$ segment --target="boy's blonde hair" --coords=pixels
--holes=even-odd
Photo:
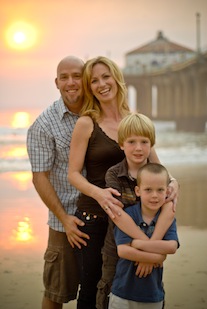
[[[154,146],[155,142],[155,129],[153,124],[151,120],[146,116],[142,114],[138,113],[130,113],[130,114],[123,118],[120,123],[118,129],[118,142],[120,146],[123,146],[124,141],[128,138],[134,135],[141,136],[149,138],[149,139],[151,143],[151,147]]]
[[[115,80],[117,84],[118,90],[117,98],[119,111],[122,116],[126,116],[130,112],[128,104],[127,93],[127,89],[121,69],[117,66],[115,62],[106,57],[100,56],[89,60],[85,63],[83,73],[83,85],[85,97],[85,101],[83,107],[81,111],[81,115],[90,115],[93,119],[98,120],[101,116],[102,110],[99,102],[93,94],[91,90],[91,80],[93,67],[97,64],[102,64],[107,66],[112,76]]]

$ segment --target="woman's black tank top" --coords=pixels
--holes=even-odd
[[[86,177],[89,182],[101,188],[105,188],[105,176],[107,169],[116,164],[121,161],[125,157],[124,153],[119,146],[117,142],[106,135],[98,125],[97,123],[94,123],[94,127],[93,131],[89,140],[88,146],[85,158]],[[106,214],[97,201],[83,194],[82,193],[77,203],[78,210],[85,211],[91,214],[95,214],[102,217],[106,215]]]

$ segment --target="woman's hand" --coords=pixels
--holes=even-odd
[[[168,189],[168,195],[166,201],[167,202],[172,201],[173,203],[173,210],[175,213],[178,199],[179,188],[179,184],[177,180],[174,178],[172,178],[169,184]]]
[[[116,189],[110,188],[103,189],[98,187],[97,186],[93,195],[93,196],[102,208],[109,216],[112,220],[113,219],[117,216],[119,216],[121,215],[120,211],[120,207],[123,208],[124,206],[118,199],[113,196],[120,196],[120,194]]]

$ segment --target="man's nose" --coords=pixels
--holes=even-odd
[[[68,77],[67,83],[70,84],[68,85],[74,84],[74,80],[73,77]]]

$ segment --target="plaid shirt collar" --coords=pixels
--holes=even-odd
[[[66,113],[68,113],[72,115],[77,115],[73,113],[68,109],[68,108],[63,101],[62,97],[60,97],[58,107],[58,114],[61,121],[64,117]]]

